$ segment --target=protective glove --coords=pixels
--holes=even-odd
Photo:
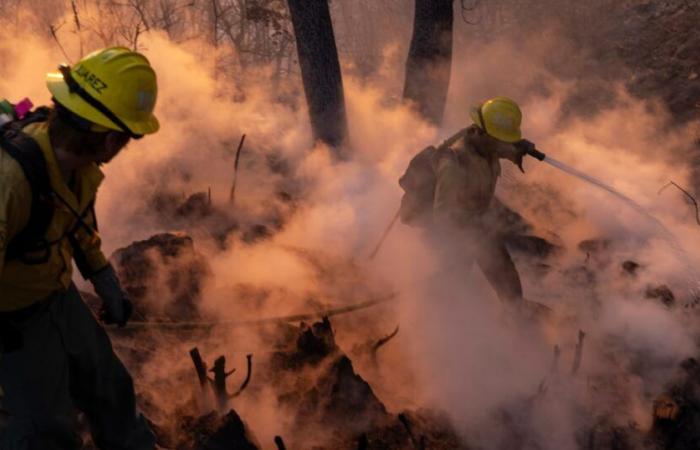
[[[531,153],[536,148],[534,143],[525,139],[523,139],[513,144],[516,149],[516,156],[515,163],[521,171],[521,172],[525,173],[522,165],[524,156]]]
[[[547,155],[537,149],[536,146],[533,142],[523,139],[514,144],[517,150],[520,155],[520,163],[519,168],[524,172],[522,168],[522,157],[526,154],[540,161],[544,161]]]
[[[110,265],[93,275],[90,279],[94,287],[96,294],[102,299],[103,303],[100,313],[100,319],[107,324],[116,324],[120,327],[124,327],[133,312],[133,306],[126,293],[122,288],[118,278],[112,266]]]

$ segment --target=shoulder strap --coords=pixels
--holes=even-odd
[[[461,130],[441,143],[437,148],[440,150],[446,149],[450,147],[463,137],[467,135],[469,131],[472,127],[468,127]]]
[[[23,258],[26,253],[46,250],[45,255],[39,255],[37,259],[30,262],[41,263],[48,259],[49,251],[45,237],[46,232],[50,224],[54,211],[48,172],[43,154],[37,142],[20,130],[27,124],[46,120],[47,114],[40,109],[36,112],[32,113],[22,121],[12,122],[3,127],[0,133],[0,146],[14,159],[18,162],[30,186],[32,197],[30,215],[27,225],[8,244],[5,254],[5,260],[21,259],[25,262]]]

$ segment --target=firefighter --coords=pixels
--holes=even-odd
[[[0,381],[4,394],[1,405],[9,417],[0,427],[0,449],[60,449],[81,448],[74,422],[76,409],[85,413],[95,445],[101,449],[155,449],[155,438],[146,421],[136,410],[132,378],[113,350],[108,336],[81,298],[72,280],[72,262],[76,264],[84,278],[89,280],[103,303],[101,318],[104,323],[124,326],[129,319],[132,307],[113,269],[101,251],[94,206],[97,190],[103,176],[99,166],[112,160],[131,140],[156,132],[160,125],[153,113],[157,94],[156,74],[145,56],[126,48],[112,47],[91,53],[72,67],[60,66],[58,71],[47,75],[47,86],[52,95],[53,106],[39,108],[4,125],[0,134],[0,350]]]
[[[497,97],[471,109],[472,124],[438,147],[428,147],[413,158],[399,184],[405,190],[400,215],[403,223],[426,229],[431,240],[452,263],[470,263],[475,260],[505,306],[519,309],[532,303],[524,301],[520,277],[504,243],[503,236],[491,214],[496,185],[501,172],[500,159],[507,159],[522,169],[522,164],[529,142],[522,140],[521,129],[522,114],[517,102],[505,97]]]

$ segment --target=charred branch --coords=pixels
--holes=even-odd
[[[206,363],[203,361],[197,347],[190,350],[190,355],[192,360],[195,367],[196,372],[198,376],[199,383],[201,388],[204,389],[207,384],[208,384],[207,369]]]
[[[392,333],[384,337],[377,341],[373,348],[374,352],[375,352],[380,348],[387,343],[397,335],[399,331],[399,325],[397,325],[397,326]]]
[[[240,387],[238,391],[228,397],[230,398],[234,398],[238,396],[245,390],[249,383],[251,379],[252,373],[252,354],[249,354],[246,356],[247,360],[247,372],[246,377],[244,381]]]
[[[399,331],[399,325],[397,325],[393,332],[374,343],[371,349],[372,359],[376,364],[377,358],[377,351],[383,346],[393,339],[397,335]]]
[[[227,372],[226,369],[226,360],[225,356],[221,356],[215,360],[214,367],[210,370],[214,375],[214,379],[209,379],[213,388],[216,399],[219,406],[219,410],[222,412],[226,410],[229,398],[226,386],[226,379],[235,372],[235,368]]]
[[[275,436],[274,438],[274,442],[278,450],[286,450],[286,446],[281,436]]]

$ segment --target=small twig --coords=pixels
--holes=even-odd
[[[584,340],[586,334],[580,329],[578,336],[578,342],[576,346],[574,360],[572,368],[572,375],[576,375],[579,369],[581,364]]]
[[[397,335],[399,331],[399,325],[397,325],[393,332],[377,341],[373,347],[373,351],[375,352],[380,348],[387,343]]]
[[[80,52],[80,57],[82,57],[84,53],[83,44],[82,34],[82,30],[76,3],[75,0],[71,0],[71,5],[75,24],[77,33],[79,38]]]
[[[239,143],[236,153],[234,164],[234,175],[230,192],[230,196],[229,200],[232,206],[235,204],[235,193],[239,163],[241,153],[246,136],[247,135],[243,134]]]
[[[378,340],[372,347],[371,352],[372,356],[372,360],[376,363],[377,357],[377,351],[383,346],[391,340],[398,334],[399,330],[399,326],[398,324],[394,331],[388,335]]]
[[[284,442],[281,436],[275,436],[274,438],[274,442],[277,447],[278,450],[286,450],[286,447]]]
[[[138,51],[138,41],[140,36],[142,32],[141,25],[141,23],[137,23],[132,40],[132,50],[134,51]]]
[[[693,195],[673,181],[671,181],[665,185],[658,191],[658,196],[667,188],[672,185],[679,189],[692,203],[694,205],[696,216],[696,222],[700,227],[700,208],[697,201]]]
[[[230,399],[234,398],[238,396],[245,390],[249,383],[251,378],[252,372],[252,354],[248,354],[247,357],[247,374],[245,379],[243,383],[237,392],[229,396]]]
[[[61,43],[57,35],[57,32],[60,27],[55,27],[53,24],[49,25],[50,31],[51,34],[56,43],[66,59],[67,63],[72,64],[71,58],[68,55]]]

